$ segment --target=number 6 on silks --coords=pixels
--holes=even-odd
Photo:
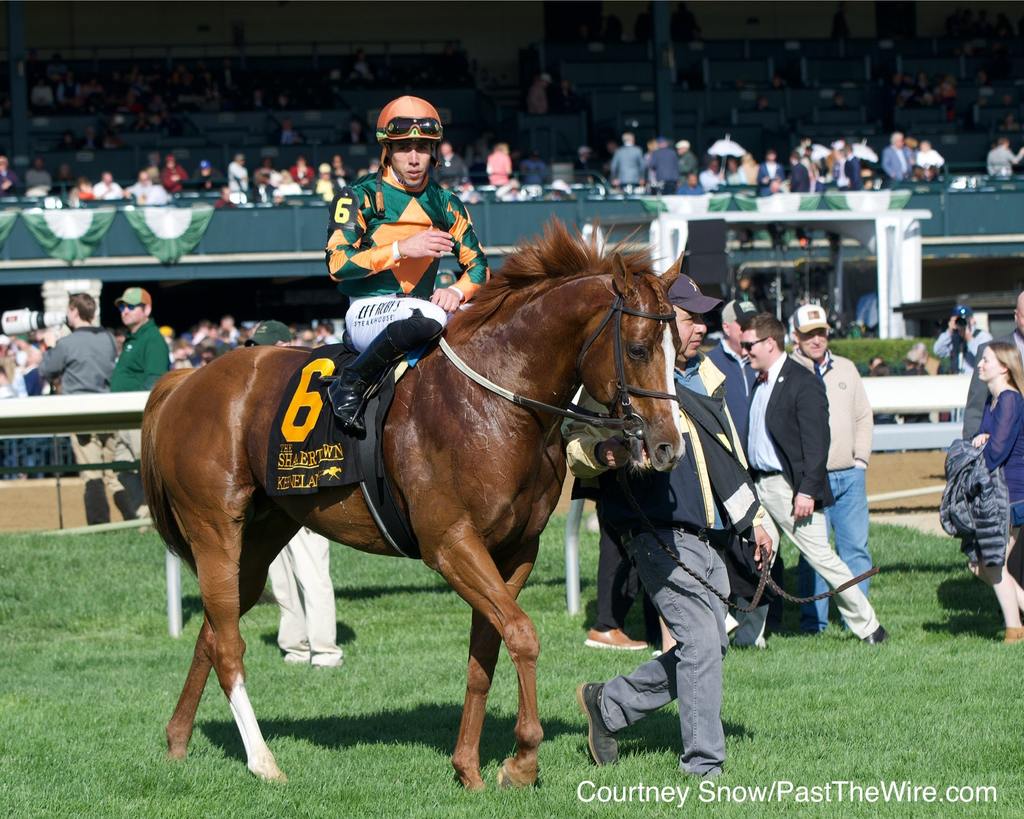
[[[315,426],[323,407],[323,399],[317,390],[309,390],[310,382],[315,372],[322,377],[334,375],[335,361],[325,358],[312,360],[303,368],[301,378],[282,420],[281,433],[285,440],[291,443],[303,442]],[[304,408],[308,410],[302,423],[298,423],[300,412]]]

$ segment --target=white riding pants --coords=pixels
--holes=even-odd
[[[414,310],[419,309],[423,316],[435,320],[443,327],[447,324],[448,314],[440,307],[426,300],[410,297],[394,295],[387,295],[353,300],[346,314],[346,324],[350,342],[358,352],[364,351],[377,336],[392,322],[412,317]]]

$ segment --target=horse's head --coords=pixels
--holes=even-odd
[[[579,373],[589,394],[608,407],[611,413],[628,421],[625,433],[635,467],[651,467],[659,471],[669,471],[684,453],[679,407],[675,399],[674,372],[676,349],[673,314],[665,284],[651,272],[632,272],[618,252],[612,257],[611,302],[603,319],[580,356]]]

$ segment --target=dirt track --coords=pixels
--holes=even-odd
[[[61,528],[58,512],[56,479],[0,481],[0,531],[47,530]],[[867,489],[869,495],[943,484],[943,452],[909,452],[905,453],[879,453],[873,456],[868,473]],[[85,525],[82,481],[77,478],[63,478],[60,483],[64,529]],[[911,512],[936,510],[941,496],[936,494],[871,505],[873,511],[906,511]],[[568,485],[558,509],[563,512],[568,504]],[[122,520],[111,502],[112,521]]]

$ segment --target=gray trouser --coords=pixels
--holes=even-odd
[[[678,698],[683,749],[679,764],[685,772],[700,774],[720,772],[725,758],[725,742],[721,716],[722,688],[722,662],[729,643],[725,623],[726,606],[676,565],[650,534],[641,534],[624,542],[625,548],[635,562],[644,586],[677,642],[675,649],[641,666],[629,675],[616,677],[605,684],[601,702],[602,715],[608,728],[617,731],[638,721],[651,712]],[[675,529],[658,533],[664,542],[674,544],[681,560],[724,595],[730,593],[725,565],[714,549],[694,536]]]

